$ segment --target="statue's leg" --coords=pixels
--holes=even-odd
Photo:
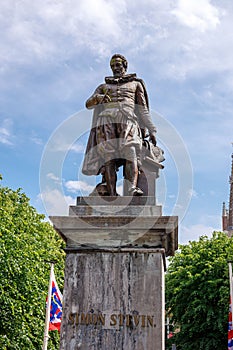
[[[125,178],[127,182],[128,187],[128,191],[130,195],[143,195],[143,191],[139,188],[137,187],[138,175],[138,165],[137,156],[136,152],[135,147],[131,146],[126,148],[125,153],[125,159],[126,159],[124,172],[125,174]]]
[[[114,160],[110,160],[105,163],[105,174],[104,172],[107,188],[108,192],[110,196],[117,196],[116,187],[117,178],[115,162]]]

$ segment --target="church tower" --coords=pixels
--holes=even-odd
[[[225,202],[223,202],[222,213],[222,231],[227,232],[228,224],[228,213],[226,207]]]
[[[231,157],[232,159],[231,170],[231,174],[229,179],[230,185],[230,189],[229,206],[228,223],[228,234],[230,237],[233,233],[233,152]]]
[[[232,236],[233,234],[233,154],[232,152],[231,159],[232,159],[231,164],[231,174],[229,178],[230,188],[229,205],[229,209],[227,212],[226,208],[225,203],[223,203],[222,216],[222,230],[226,232],[229,236]]]

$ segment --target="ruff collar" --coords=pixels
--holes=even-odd
[[[112,84],[125,83],[133,81],[136,79],[136,74],[134,73],[132,74],[123,75],[123,76],[118,78],[118,77],[111,76],[109,77],[105,77],[105,82],[108,84]]]

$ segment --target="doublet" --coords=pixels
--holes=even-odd
[[[127,113],[130,118],[135,118],[141,128],[147,128],[151,132],[155,132],[156,129],[151,119],[148,108],[148,103],[146,90],[143,82],[139,79],[137,79],[135,74],[131,74],[125,76],[121,78],[107,77],[105,79],[105,84],[99,85],[92,96],[87,100],[87,104],[88,108],[92,108],[96,105],[96,101],[95,96],[99,94],[103,95],[107,95],[110,97],[111,101],[108,103],[103,104],[103,109],[111,109],[115,110],[120,110]],[[114,114],[113,110],[112,112],[113,116]]]
[[[119,78],[109,77],[105,77],[105,83],[98,86],[91,97],[87,100],[86,105],[88,109],[94,109],[92,128],[89,137],[83,165],[82,172],[87,175],[97,175],[107,161],[120,158],[127,159],[130,147],[135,147],[138,161],[141,153],[142,141],[141,129],[148,129],[150,133],[157,131],[151,119],[148,106],[148,99],[145,86],[142,80],[138,79],[135,74],[130,74]],[[110,97],[110,102],[104,103],[104,96]],[[103,101],[99,101],[99,95],[103,96]]]

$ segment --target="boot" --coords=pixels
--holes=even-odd
[[[138,174],[138,170],[137,159],[136,159],[133,161],[126,160],[125,171],[125,178],[128,182],[128,194],[131,196],[141,196],[143,195],[143,191],[138,187],[137,186]]]
[[[115,162],[116,161],[112,160],[105,163],[105,177],[107,188],[110,197],[111,196],[117,196],[116,188],[117,176],[116,171]]]

